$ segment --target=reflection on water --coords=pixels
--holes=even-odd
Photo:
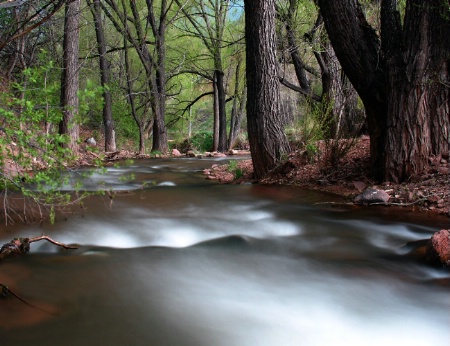
[[[156,161],[141,161],[135,167],[142,181],[172,182],[117,196],[112,204],[100,197],[91,198],[85,205],[85,210],[45,228],[47,234],[63,242],[83,244],[78,251],[63,251],[48,244],[33,244],[31,255],[2,262],[0,266],[0,282],[5,282],[34,304],[58,313],[46,315],[12,299],[0,300],[1,345],[184,345],[188,346],[369,345],[447,345],[450,338],[450,296],[445,282],[450,279],[448,272],[423,266],[404,258],[403,246],[409,241],[427,238],[435,230],[448,225],[448,218],[414,219],[415,215],[390,209],[348,210],[324,210],[312,204],[333,197],[303,191],[292,187],[224,186],[203,179],[199,172],[210,161],[162,161],[163,170],[153,173]],[[35,226],[22,226],[14,231],[14,236],[41,234]],[[116,169],[106,176],[115,185],[122,172]],[[12,238],[12,233],[1,232],[2,243]]]

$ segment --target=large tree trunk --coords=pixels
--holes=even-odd
[[[422,174],[429,165],[429,159],[432,154],[437,155],[448,152],[449,138],[449,81],[448,66],[450,49],[448,39],[450,21],[448,5],[441,0],[422,1],[408,0],[403,31],[396,8],[396,1],[383,1],[382,12],[382,36],[388,75],[388,131],[387,136],[386,179],[396,181],[403,181],[414,175]],[[406,41],[405,47],[400,44]]]
[[[100,73],[101,84],[103,88],[103,99],[104,103],[103,108],[103,119],[105,134],[105,152],[112,152],[116,150],[114,123],[112,115],[112,103],[111,94],[108,89],[110,81],[110,70],[109,63],[106,57],[106,43],[101,15],[101,9],[100,0],[93,0],[93,5],[91,1],[88,1],[92,13],[94,18],[95,27],[99,57]]]
[[[245,34],[247,43],[246,47],[247,53],[246,57],[247,65],[247,86],[248,90],[247,107],[248,132],[255,177],[261,178],[277,165],[289,151],[289,144],[284,132],[284,122],[280,112],[280,95],[277,66],[276,51],[275,20],[275,9],[274,0],[245,0]]]
[[[79,138],[79,126],[76,119],[78,112],[78,96],[77,94],[79,86],[79,66],[78,62],[79,42],[79,24],[80,0],[68,0],[66,4],[65,15],[64,36],[63,47],[64,53],[61,92],[61,104],[63,111],[63,118],[60,124],[60,134],[69,135],[69,140],[68,147],[73,153],[77,154],[79,150],[78,142]]]
[[[419,0],[407,0],[403,28],[395,0],[383,0],[381,6],[381,43],[375,32],[368,24],[358,1],[354,0],[337,0],[333,1],[319,0],[319,4],[331,42],[344,70],[360,96],[366,108],[371,138],[371,156],[374,176],[379,180],[404,181],[415,175],[423,174],[429,164],[429,156],[433,154],[438,155],[448,150],[449,118],[448,64],[450,47],[448,43],[450,10],[447,2],[440,0],[423,1]]]

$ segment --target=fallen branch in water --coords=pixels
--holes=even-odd
[[[43,235],[42,236],[31,238],[15,238],[8,243],[4,244],[0,249],[0,260],[4,259],[11,254],[25,254],[29,252],[31,243],[43,240],[45,240],[55,245],[62,247],[66,249],[77,249],[77,246],[67,245],[63,243],[58,242],[47,236]]]
[[[45,312],[45,313],[54,314],[54,313],[34,305],[30,303],[13,291],[3,283],[0,283],[0,297],[6,297],[10,295],[32,308]]]

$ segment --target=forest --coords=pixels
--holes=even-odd
[[[171,150],[226,153],[234,148],[251,149],[255,178],[262,178],[285,161],[292,148],[301,148],[310,157],[318,157],[334,167],[363,134],[370,135],[370,176],[376,181],[405,182],[425,174],[434,158],[448,158],[450,138],[450,83],[449,68],[450,6],[447,0],[361,0],[323,1],[301,0],[247,1],[227,0],[67,0],[17,1],[0,1],[0,45],[1,85],[0,111],[1,181],[3,189],[19,190],[49,205],[66,203],[70,197],[56,193],[71,177],[60,172],[75,164],[83,153],[90,152],[99,164],[106,155],[128,148],[140,155],[170,156]],[[319,142],[325,143],[326,150],[319,150]]]

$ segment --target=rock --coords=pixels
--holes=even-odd
[[[439,265],[450,266],[450,230],[448,229],[446,230],[442,230],[433,234],[427,245],[426,252],[426,261],[431,264],[435,265]]]
[[[361,193],[365,188],[366,190],[367,185],[363,182],[359,181],[355,181],[357,182],[353,182],[354,187]]]
[[[188,152],[187,150],[186,156],[191,157],[196,157],[196,155],[194,151],[190,150]]]
[[[450,169],[446,167],[438,167],[438,172],[442,174],[448,174],[450,173]]]
[[[438,202],[440,199],[440,197],[436,195],[431,195],[433,196],[429,196],[427,199],[428,202],[433,203],[438,203]]]
[[[178,149],[172,149],[172,153],[171,151],[172,156],[177,157],[183,156],[182,155]]]
[[[94,138],[92,137],[90,137],[86,139],[85,142],[87,144],[90,146],[96,146],[97,144]]]
[[[367,189],[355,198],[355,203],[362,204],[362,205],[381,204],[385,204],[389,201],[390,197],[384,190],[372,189]]]
[[[218,158],[222,158],[227,157],[227,155],[223,153],[219,152],[214,152],[213,155],[213,157]]]

